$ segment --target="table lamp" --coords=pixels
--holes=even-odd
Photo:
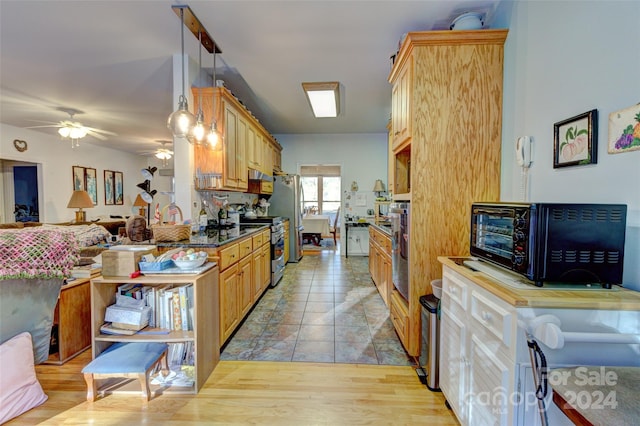
[[[94,206],[93,202],[87,191],[81,190],[75,190],[72,195],[68,203],[67,208],[77,208],[75,221],[78,222],[86,222],[86,213],[82,208],[93,208]]]
[[[373,192],[377,194],[376,195],[377,198],[381,198],[381,193],[386,191],[383,183],[380,179],[377,179],[375,182],[373,190]]]
[[[138,194],[133,204],[133,206],[139,207],[139,215],[142,216],[146,217],[145,209],[148,204],[147,202],[143,200],[141,194]]]

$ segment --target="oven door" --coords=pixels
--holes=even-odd
[[[472,205],[471,224],[470,249],[471,255],[482,259],[487,260],[511,270],[515,269],[515,241],[526,238],[517,230],[516,209],[510,206],[484,206],[480,204]]]
[[[272,233],[271,256],[271,272],[272,276],[271,283],[271,287],[275,287],[283,276],[285,267],[284,254],[284,235],[280,233],[279,237]]]
[[[410,245],[410,211],[408,203],[395,203],[390,205],[389,216],[391,222],[392,248],[392,281],[394,286],[401,295],[408,301],[409,299],[409,265],[410,253],[409,249]]]

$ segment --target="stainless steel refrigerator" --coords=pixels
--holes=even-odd
[[[290,250],[290,262],[297,262],[303,257],[302,248],[302,234],[303,232],[302,221],[304,197],[300,176],[298,175],[289,174],[274,177],[274,186],[273,193],[269,201],[269,214],[289,218],[290,222],[289,248]]]

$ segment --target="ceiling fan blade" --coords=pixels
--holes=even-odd
[[[88,131],[107,135],[116,136],[117,134],[112,132],[100,129],[84,126]]]
[[[105,136],[95,131],[91,130],[90,129],[87,133],[91,136],[101,140],[106,140],[109,139]]]
[[[27,129],[44,128],[57,128],[62,127],[58,124],[49,124],[51,125],[46,125],[34,126],[24,127]]]

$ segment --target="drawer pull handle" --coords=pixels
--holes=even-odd
[[[487,322],[491,321],[492,317],[492,316],[489,312],[483,311],[481,315],[482,319]]]

